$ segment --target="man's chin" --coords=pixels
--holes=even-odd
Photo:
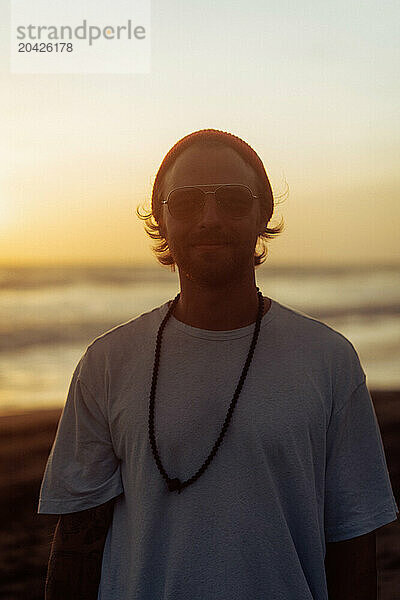
[[[246,271],[247,272],[253,256],[254,249],[250,257],[231,245],[228,245],[215,251],[195,249],[193,245],[184,249],[170,248],[181,277],[188,279],[200,286],[214,287],[220,287],[241,279]]]
[[[199,261],[194,261],[190,264],[187,263],[178,265],[178,268],[181,275],[200,286],[213,287],[218,287],[223,286],[233,281],[238,278],[239,272],[236,262],[232,260],[222,262],[217,260],[213,260],[206,263]]]

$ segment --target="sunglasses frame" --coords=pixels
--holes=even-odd
[[[205,196],[208,194],[212,194],[216,197],[215,195],[218,189],[222,187],[242,187],[247,189],[253,198],[258,199],[259,197],[258,195],[254,195],[250,187],[244,184],[238,183],[217,183],[213,184],[206,184],[192,185],[180,186],[171,190],[168,194],[166,199],[161,201],[161,204],[166,204],[167,206],[171,194],[176,191],[182,189],[193,189],[191,188],[200,189],[203,193],[204,197],[204,201],[202,207],[203,210],[205,203]],[[202,188],[208,188],[210,187],[215,187],[215,190],[206,191]],[[177,218],[171,212],[168,205],[168,210],[173,218]],[[217,197],[216,199],[217,203],[218,203]]]

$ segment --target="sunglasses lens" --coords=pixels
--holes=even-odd
[[[216,194],[219,205],[225,214],[234,217],[243,217],[250,213],[252,206],[252,195],[247,187],[231,185],[233,186],[224,186],[217,189]]]
[[[185,189],[179,189],[172,192],[169,198],[168,203],[169,209],[172,216],[177,219],[188,219],[200,213],[202,209],[204,199],[204,195],[202,191],[196,188],[187,188]]]

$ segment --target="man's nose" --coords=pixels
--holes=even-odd
[[[220,216],[216,199],[214,193],[207,193],[205,196],[205,200],[203,209],[201,213],[200,219],[200,223],[208,226],[212,223],[214,223],[220,220]]]

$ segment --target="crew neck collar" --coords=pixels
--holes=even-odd
[[[234,339],[252,335],[254,331],[255,322],[243,327],[230,330],[211,330],[194,327],[176,319],[172,314],[169,319],[170,325],[176,330],[180,331],[189,336],[205,339],[214,340],[221,340]],[[271,302],[269,310],[263,315],[261,322],[261,328],[265,327],[275,316],[278,309],[278,304],[274,299],[270,298]],[[162,306],[162,318],[164,317],[169,307],[169,301]]]

